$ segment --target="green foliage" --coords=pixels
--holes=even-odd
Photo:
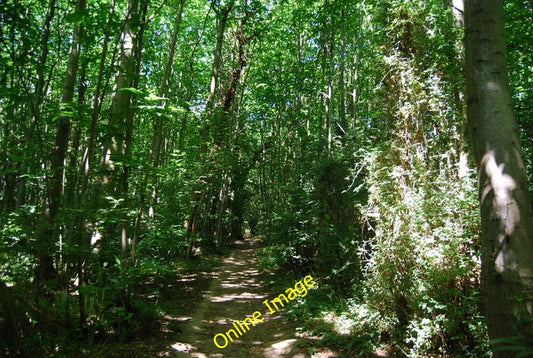
[[[455,131],[455,115],[444,106],[451,101],[442,90],[440,82],[429,71],[419,72],[411,60],[394,54],[384,59],[390,69],[385,83],[400,90],[389,96],[388,116],[397,131],[383,148],[372,151],[364,160],[366,164],[369,199],[365,209],[366,220],[373,233],[361,248],[361,256],[364,261],[368,303],[384,317],[392,320],[388,330],[395,341],[411,356],[418,356],[428,352],[443,354],[464,350],[462,354],[477,356],[485,353],[487,347],[483,345],[485,330],[479,311],[479,280],[480,270],[476,186]]]
[[[341,304],[328,310],[323,310],[319,316],[322,321],[328,323],[329,327],[324,331],[324,345],[334,347],[340,351],[351,352],[360,352],[360,354],[370,354],[379,346],[381,337],[381,331],[384,327],[378,312],[372,309],[363,303],[357,303],[356,299],[350,299]]]
[[[453,351],[462,345],[469,351],[484,348],[474,346],[485,337],[482,317],[478,314],[479,300],[479,265],[477,228],[479,224],[474,211],[476,207],[474,181],[469,177],[458,180],[424,171],[399,172],[399,168],[382,167],[374,164],[368,169],[373,173],[369,180],[371,195],[368,218],[373,224],[375,236],[366,244],[363,255],[366,259],[366,269],[369,303],[385,317],[393,317],[396,323],[388,329],[398,335],[411,349],[413,356],[440,348],[444,354],[448,349]],[[396,199],[401,194],[402,200],[385,203],[384,198]],[[417,186],[407,187],[404,180],[412,180]],[[384,175],[388,178],[389,186],[382,186]],[[379,186],[375,185],[374,178],[379,178]]]
[[[164,226],[164,221],[146,232],[146,236],[140,242],[138,247],[139,253],[141,257],[153,260],[160,263],[171,262],[179,257],[187,257],[189,245],[186,239],[186,229],[181,225],[172,225]]]
[[[165,274],[172,271],[169,267],[146,260],[135,267],[122,268],[123,264],[119,258],[115,258],[117,264],[112,266],[105,264],[107,277],[104,281],[85,285],[79,287],[79,293],[83,295],[88,317],[87,323],[83,328],[88,335],[89,339],[97,342],[112,337],[121,340],[131,339],[140,335],[144,335],[158,328],[159,313],[156,305],[133,294],[134,289],[141,282],[149,282],[151,277]]]
[[[322,338],[310,344],[315,348],[327,347],[347,356],[355,354],[362,355],[371,354],[381,344],[382,333],[385,329],[386,323],[381,315],[358,297],[346,299],[339,297],[338,293],[330,287],[321,285],[318,289],[311,292],[305,297],[293,303],[290,308],[284,311],[284,316],[288,319],[297,319],[300,325],[299,330]]]
[[[31,238],[34,233],[34,226],[31,224],[36,222],[35,213],[35,207],[31,206],[24,206],[18,210],[10,213],[8,218],[2,218],[2,230],[0,234],[0,279],[12,283],[25,279],[31,275],[35,262],[35,258],[34,251],[31,245]]]
[[[484,356],[488,352],[479,295],[479,227],[474,180],[469,161],[463,109],[462,29],[455,27],[450,1],[328,1],[322,0],[236,1],[222,35],[222,58],[217,69],[214,60],[220,11],[214,11],[214,1],[185,0],[183,14],[178,14],[179,1],[123,2],[87,0],[86,10],[76,11],[74,2],[61,1],[0,1],[0,279],[11,286],[25,337],[32,337],[40,355],[53,350],[65,324],[78,340],[132,339],[156,330],[159,310],[149,297],[157,300],[162,291],[153,284],[184,271],[212,268],[218,261],[210,253],[224,254],[233,240],[241,239],[245,229],[263,237],[265,245],[259,252],[261,268],[291,275],[314,274],[321,288],[293,306],[288,316],[310,322],[308,329],[324,337],[322,343],[349,355],[356,351],[368,354],[382,344],[399,347],[411,356]],[[530,177],[532,172],[531,77],[531,6],[527,0],[507,1],[510,77]],[[116,75],[124,57],[121,33],[130,17],[126,12],[129,2],[145,20],[132,24],[131,83],[118,88]],[[74,25],[84,26],[73,101],[63,102],[63,92]],[[69,119],[68,146],[61,168],[51,168],[60,117]],[[124,118],[112,118],[114,96],[126,97]],[[52,174],[62,171],[60,197],[51,199]],[[49,283],[38,279],[39,266],[46,260],[52,261]],[[34,310],[21,300],[40,301],[41,296],[50,297]],[[48,204],[58,198],[59,211],[51,215]],[[110,166],[106,161],[111,148],[119,152]],[[41,324],[45,315],[58,317],[49,325]],[[219,75],[216,88],[209,87],[214,74]],[[176,49],[170,51],[177,24]],[[130,253],[135,243],[135,264]],[[206,107],[212,93],[213,108]]]
[[[533,16],[531,12],[531,4],[526,1],[519,0],[505,2],[506,20],[506,31],[508,44],[507,49],[508,54],[510,88],[513,95],[513,106],[516,118],[520,128],[521,140],[529,180],[530,192],[533,192],[533,163],[531,159],[533,131],[533,126],[531,121],[532,115],[533,86],[532,85],[533,57],[530,51],[524,50],[533,46],[532,39],[533,30],[532,23]]]
[[[353,216],[354,210],[351,192],[344,190],[348,185],[346,179],[348,172],[345,164],[339,161],[328,159],[309,164],[313,167],[298,185],[288,184],[284,191],[287,199],[276,206],[268,221],[263,223],[269,247],[259,251],[263,267],[279,267],[283,271],[290,270],[305,274],[312,272],[322,277],[341,294],[347,294],[360,277],[354,241],[355,222]],[[340,261],[332,261],[331,256],[336,256]]]
[[[533,355],[533,347],[525,343],[523,337],[505,337],[491,340],[490,343],[493,348],[492,350],[493,352],[504,351],[507,353],[513,352],[515,358],[520,358],[529,357]]]

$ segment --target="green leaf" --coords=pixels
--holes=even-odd
[[[125,88],[121,88],[117,90],[123,92],[128,92],[133,95],[141,95],[142,93],[141,91],[135,88],[131,87],[123,87]]]
[[[83,24],[81,23],[87,24],[87,19],[89,19],[89,14],[88,10],[82,10],[84,11],[74,12],[69,14],[65,16],[65,21],[71,23],[78,24],[76,25]]]
[[[145,96],[145,100],[150,101],[157,101],[166,100],[166,98],[162,97],[160,97],[152,93],[150,93],[146,98]]]
[[[88,295],[100,292],[102,289],[98,287],[91,285],[85,284],[87,285],[83,285],[78,288],[79,293]]]
[[[532,349],[528,349],[524,351],[518,353],[515,358],[529,357],[533,356],[533,351]]]

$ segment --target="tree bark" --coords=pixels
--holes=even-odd
[[[56,0],[50,0],[47,15],[43,27],[43,35],[41,39],[39,60],[37,66],[37,80],[35,86],[34,98],[31,99],[33,116],[32,121],[27,136],[33,139],[33,134],[41,119],[41,111],[45,96],[47,84],[46,68],[49,52],[49,44],[52,26],[52,21],[55,17],[56,5]],[[46,282],[54,278],[55,272],[51,250],[54,244],[52,236],[49,204],[48,200],[49,196],[45,194],[43,209],[43,216],[38,230],[39,234],[37,248],[37,255],[38,265],[36,274],[38,283],[42,285]],[[19,188],[20,202],[24,202],[24,192],[26,188],[26,179],[22,178],[19,182]]]
[[[222,57],[222,50],[223,42],[227,21],[236,0],[232,0],[223,8],[218,10],[219,17],[217,23],[217,34],[215,50],[213,60],[212,71],[208,97],[206,105],[206,112],[209,116],[215,105],[216,96],[218,91]]]
[[[80,42],[84,28],[81,24],[74,25],[73,36],[70,47],[69,54],[62,95],[62,101],[60,108],[64,112],[59,118],[55,141],[52,150],[51,164],[50,162],[52,174],[49,181],[48,192],[48,208],[45,212],[44,218],[45,222],[42,229],[38,254],[39,262],[39,277],[44,280],[50,279],[54,275],[52,261],[51,252],[59,233],[59,226],[56,222],[63,200],[65,176],[65,161],[69,142],[71,121],[71,114],[66,114],[65,112],[73,111],[73,108],[67,108],[73,105],[73,101],[77,74],[79,66],[80,50]],[[78,0],[76,6],[76,12],[81,12],[86,6],[86,0]]]
[[[339,127],[337,132],[342,136],[345,134],[348,129],[346,117],[346,92],[345,85],[345,54],[346,50],[345,45],[345,10],[344,5],[342,5],[341,12],[340,36],[339,51],[339,121],[338,125]]]
[[[527,342],[531,342],[533,335],[532,315],[533,305],[533,232],[530,196],[520,143],[517,124],[514,117],[508,82],[504,24],[503,0],[465,0],[465,44],[467,91],[467,114],[474,145],[475,158],[478,167],[479,197],[481,209],[482,249],[482,287],[489,335],[490,339],[519,336]],[[494,357],[510,357],[510,351],[495,352]]]
[[[5,341],[14,357],[27,357],[28,353],[24,343],[25,329],[23,322],[25,321],[19,318],[15,309],[13,300],[11,296],[9,288],[4,281],[0,277],[0,291],[1,295],[0,302],[2,302],[5,320],[9,329],[6,336],[2,337]]]
[[[211,125],[216,119],[213,119],[215,105],[219,92],[219,80],[222,63],[222,52],[224,40],[224,36],[229,15],[233,8],[236,0],[231,0],[221,9],[213,0],[213,6],[218,15],[217,22],[217,34],[211,74],[211,78],[205,112],[206,116],[206,122],[202,129],[201,136],[200,155],[202,161],[204,156],[208,155],[208,144]],[[188,217],[187,225],[189,236],[192,240],[197,234],[198,229],[200,229],[200,221],[202,213],[202,200],[205,198],[207,189],[203,189],[209,180],[203,175],[206,171],[204,166],[200,166],[197,183],[193,184],[193,190],[191,196],[191,208]]]
[[[128,166],[125,162],[130,145],[133,120],[132,95],[132,88],[135,84],[136,62],[136,49],[139,20],[139,0],[129,0],[126,13],[126,19],[121,36],[119,66],[119,72],[116,79],[116,89],[111,106],[109,126],[109,140],[106,146],[104,162],[107,172],[103,182],[107,188],[107,195],[117,201],[117,208],[124,210],[127,208],[128,178]],[[122,213],[120,232],[121,257],[126,259],[128,242],[128,225],[126,213]],[[113,235],[114,230],[108,230],[108,234]]]
[[[146,191],[150,178],[154,181],[151,186],[148,215],[153,218],[157,199],[157,176],[153,177],[154,170],[159,167],[162,148],[162,144],[166,138],[163,129],[163,116],[158,115],[155,120],[152,137],[150,150],[147,161],[149,165],[147,169],[140,185],[139,192],[141,193],[135,221],[131,252],[131,263],[135,266],[137,247],[140,237],[141,224],[146,198]],[[185,0],[180,0],[176,16],[172,37],[169,47],[169,51],[165,66],[164,74],[161,87],[159,89],[159,95],[164,99],[166,105],[167,97],[170,93],[172,71],[180,26],[182,17]]]
[[[455,21],[455,25],[458,27],[463,27],[464,25],[464,0],[452,0],[452,11],[454,15]]]
[[[73,105],[74,94],[77,74],[79,66],[80,50],[80,41],[83,31],[83,26],[76,24],[74,27],[73,38],[71,43],[65,78],[63,88],[61,109],[64,113],[59,118],[54,147],[52,151],[52,158],[51,162],[52,176],[50,182],[50,195],[49,199],[50,213],[52,220],[57,216],[60,208],[63,195],[65,172],[65,162],[69,140],[72,114],[68,113],[74,110],[67,107]],[[78,0],[76,6],[76,12],[82,12],[86,5],[86,0]]]
[[[81,183],[78,201],[79,203],[79,210],[85,215],[80,215],[75,225],[75,240],[78,245],[78,260],[77,265],[78,283],[78,287],[84,286],[86,279],[86,273],[85,269],[88,263],[88,255],[85,255],[90,245],[90,231],[89,224],[93,218],[87,216],[90,207],[89,202],[89,181],[92,174],[96,144],[98,120],[100,114],[102,99],[102,89],[104,86],[104,74],[109,42],[115,7],[115,0],[112,0],[110,5],[104,39],[102,46],[95,91],[92,103],[91,120],[88,135],[88,139],[85,153],[81,161],[80,170]],[[79,319],[79,326],[84,327],[86,323],[85,293],[78,291]]]
[[[36,116],[35,120],[39,122],[41,113],[41,106],[45,97],[47,80],[46,75],[46,70],[49,51],[49,45],[52,28],[52,21],[55,17],[56,5],[57,7],[56,0],[50,0],[47,15],[43,27],[43,34],[40,45],[40,54],[39,61],[37,65],[37,81],[35,91],[34,115]]]

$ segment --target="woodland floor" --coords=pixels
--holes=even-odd
[[[296,331],[296,322],[286,320],[281,313],[283,309],[271,315],[262,303],[266,298],[271,299],[281,292],[271,292],[266,288],[273,274],[259,271],[256,253],[261,241],[252,237],[235,244],[228,256],[224,257],[221,264],[209,272],[200,271],[178,276],[174,282],[165,282],[166,289],[162,290],[157,302],[166,309],[159,333],[152,332],[145,340],[139,339],[126,345],[105,344],[98,352],[92,351],[86,356],[95,357],[191,357],[197,358],[212,357],[244,358],[252,357],[279,358],[283,357],[298,358],[310,357],[319,358],[340,357],[337,353],[326,350],[311,349],[310,341],[319,337],[304,337]],[[233,320],[242,320],[256,311],[260,311],[265,319],[221,350],[213,344],[213,337],[218,333],[223,333],[231,329]]]

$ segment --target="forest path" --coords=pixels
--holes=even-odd
[[[218,358],[327,358],[340,357],[339,354],[326,349],[313,349],[308,339],[320,339],[316,337],[302,337],[298,335],[296,322],[283,319],[282,311],[288,307],[280,307],[279,311],[272,314],[262,302],[267,299],[271,300],[284,291],[273,292],[264,285],[272,279],[273,273],[258,270],[257,250],[261,244],[259,238],[248,238],[236,243],[228,256],[224,257],[218,266],[184,272],[177,277],[172,275],[158,277],[145,286],[144,298],[153,302],[165,312],[160,321],[160,330],[149,332],[128,343],[110,342],[84,349],[82,356],[93,358],[142,358],[165,357]],[[213,339],[219,332],[223,334],[234,328],[233,321],[243,321],[245,317],[251,317],[258,311],[264,320],[249,329],[236,339],[232,334],[233,342],[228,341],[226,348],[215,347]],[[217,340],[218,344],[224,346],[226,341],[220,335]]]
[[[216,268],[208,287],[203,292],[203,298],[193,305],[190,316],[174,317],[176,321],[180,322],[181,334],[176,337],[177,342],[170,345],[172,353],[167,356],[200,358],[209,357],[223,357],[236,358],[255,357],[278,358],[285,357],[298,358],[311,357],[308,353],[298,348],[299,338],[296,337],[296,326],[291,322],[285,322],[279,312],[271,314],[262,302],[266,299],[272,299],[276,293],[268,292],[263,283],[268,278],[268,274],[259,272],[256,254],[260,241],[254,237],[236,243],[229,256],[223,259],[222,265]],[[255,311],[261,312],[263,321],[240,335],[237,340],[232,334],[233,343],[229,339],[226,348],[218,348],[213,341],[214,336],[219,333],[223,334],[230,329],[235,329],[233,322],[237,320],[242,321],[246,317],[251,317]],[[217,341],[223,347],[226,343],[226,339],[219,334]],[[189,280],[186,276],[181,280]]]

